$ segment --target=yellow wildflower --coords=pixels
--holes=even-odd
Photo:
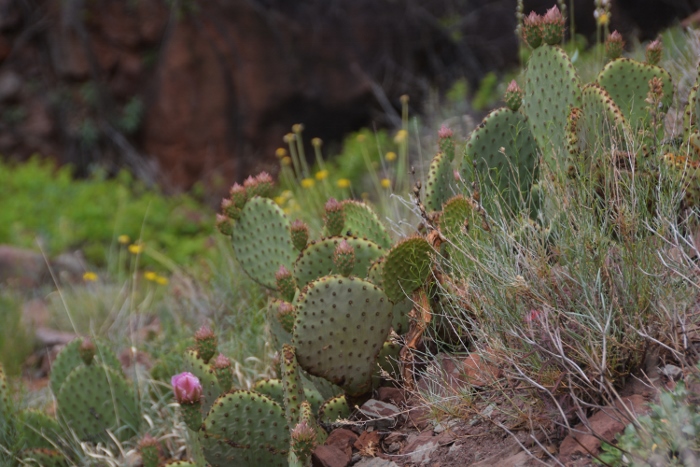
[[[606,26],[608,25],[610,20],[609,15],[610,14],[606,12],[602,12],[597,19],[598,25],[602,26]]]
[[[286,156],[281,159],[282,166],[290,166],[292,163],[292,159],[288,156]]]
[[[288,133],[283,137],[283,141],[288,144],[294,141],[295,140],[295,136],[294,133]]]
[[[301,186],[308,189],[313,187],[315,183],[313,179],[309,178],[305,178],[301,180]]]
[[[127,244],[130,242],[130,238],[128,235],[122,234],[123,235],[119,235],[117,239],[120,244]]]
[[[381,180],[381,186],[386,189],[391,188],[391,180],[387,178],[385,178]]]
[[[293,192],[290,190],[284,190],[281,194],[281,195],[285,200],[290,199],[293,197]]]
[[[286,156],[287,155],[287,151],[285,148],[281,147],[280,147],[276,149],[275,154],[277,158],[282,158]]]
[[[285,204],[286,200],[287,199],[282,196],[278,196],[273,198],[274,201],[277,205],[282,206]]]
[[[88,271],[83,274],[83,280],[87,282],[94,282],[98,280],[98,277],[96,273],[89,271]]]
[[[397,157],[396,153],[392,151],[386,153],[385,158],[387,162],[393,162]]]
[[[322,142],[321,138],[316,137],[311,140],[312,145],[315,147],[320,147],[322,146]]]
[[[299,133],[303,131],[304,129],[304,128],[303,124],[294,124],[292,127],[292,131],[295,133]]]
[[[328,176],[328,170],[320,170],[315,174],[315,178],[320,181],[321,181],[327,178]]]
[[[155,272],[151,271],[148,271],[144,273],[144,278],[149,281],[156,281],[156,280],[158,276]]]
[[[350,180],[345,178],[342,178],[337,181],[337,186],[342,189],[349,188],[351,184],[351,182]]]
[[[141,243],[135,243],[130,245],[129,244],[128,251],[131,253],[136,255],[142,253],[144,249],[144,245]]]
[[[169,281],[166,277],[158,275],[155,279],[155,282],[160,285],[167,285]]]
[[[401,144],[405,142],[408,136],[408,132],[403,129],[398,131],[394,138],[394,142],[397,144]]]

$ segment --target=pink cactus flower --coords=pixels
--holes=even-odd
[[[202,386],[198,378],[189,372],[183,372],[172,377],[171,382],[176,400],[181,404],[193,404],[199,402],[202,394]]]

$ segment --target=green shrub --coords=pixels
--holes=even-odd
[[[160,253],[177,264],[183,264],[208,252],[207,241],[213,230],[210,211],[186,195],[166,197],[156,190],[148,189],[125,172],[121,172],[116,178],[108,178],[99,173],[85,180],[73,180],[70,167],[57,168],[50,162],[34,158],[23,164],[0,163],[0,206],[0,242],[35,249],[39,240],[49,255],[55,255],[70,249],[82,249],[90,263],[100,266],[108,263],[111,245],[115,244],[118,236],[125,235],[132,241],[139,240],[145,244],[147,252]],[[156,262],[153,255],[146,254],[140,262],[145,266],[153,266]]]

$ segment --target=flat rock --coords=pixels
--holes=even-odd
[[[315,449],[312,455],[312,467],[346,467],[350,464],[351,456],[346,454],[345,452],[336,446],[321,445]]]
[[[340,449],[349,456],[351,456],[354,443],[358,440],[358,435],[349,429],[339,428],[332,431],[324,443],[325,445],[334,446]]]
[[[406,464],[427,465],[432,455],[440,446],[439,437],[434,437],[431,431],[427,431],[416,435],[409,435],[406,446],[401,451],[401,463]]]
[[[396,405],[384,402],[374,399],[370,399],[361,406],[359,410],[365,416],[370,419],[368,424],[380,428],[388,428],[396,426],[402,417],[401,411]]]

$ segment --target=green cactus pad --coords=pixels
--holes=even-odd
[[[397,334],[402,335],[408,331],[409,327],[409,313],[413,308],[413,304],[411,300],[407,298],[405,298],[394,304],[392,311],[393,318],[392,323],[392,328]]]
[[[206,460],[213,467],[226,467],[230,466],[245,467],[275,466],[286,467],[290,438],[283,407],[267,397],[250,391],[236,390],[220,397],[209,412],[199,433],[200,440]]]
[[[663,85],[663,96],[661,100],[662,107],[660,111],[664,112],[670,107],[673,97],[673,84],[670,74],[665,70],[657,66],[648,64],[625,58],[619,58],[608,63],[598,76],[597,81],[607,92],[621,111],[633,131],[649,127],[649,105],[645,102],[649,89],[649,81],[654,77],[659,78]]]
[[[537,146],[524,115],[506,108],[500,108],[487,115],[479,126],[471,135],[466,145],[465,156],[459,169],[464,180],[468,183],[475,181],[478,174],[479,188],[482,192],[482,202],[487,206],[491,206],[491,196],[498,196],[502,201],[511,206],[518,206],[522,195],[526,197],[535,176],[538,158]],[[473,173],[475,162],[477,174]]]
[[[376,214],[367,204],[353,200],[346,200],[342,202],[345,216],[345,222],[343,232],[346,236],[351,236],[368,239],[386,250],[391,247],[391,238]]]
[[[50,381],[50,385],[52,392],[56,395],[60,392],[61,386],[69,374],[76,368],[85,365],[80,355],[80,347],[82,343],[82,338],[76,338],[70,342],[61,350],[51,366]],[[96,347],[95,358],[95,363],[102,363],[121,373],[121,365],[115,354],[111,351],[107,345],[98,340],[94,342]]]
[[[64,381],[57,396],[57,418],[65,423],[82,440],[109,440],[106,430],[110,430],[121,440],[127,439],[137,432],[140,421],[140,414],[137,401],[132,389],[120,373],[107,366],[93,364],[89,366],[81,366],[72,371]]]
[[[367,279],[374,284],[381,288],[383,288],[382,282],[383,278],[383,269],[385,257],[384,255],[373,262],[368,270]]]
[[[444,202],[449,198],[452,193],[450,186],[450,181],[454,178],[452,166],[448,157],[444,154],[438,153],[432,160],[425,185],[425,191],[424,206],[428,212],[435,211],[440,211]]]
[[[27,410],[20,413],[19,419],[21,428],[22,436],[26,447],[30,449],[40,448],[53,449],[58,442],[60,437],[61,429],[57,420],[38,410]]]
[[[287,422],[290,427],[294,426],[300,421],[299,417],[299,413],[301,405],[305,400],[303,386],[300,376],[294,347],[288,344],[283,346],[281,353],[281,378],[284,389],[284,401],[285,415]]]
[[[564,151],[566,147],[565,127],[564,123],[569,114],[570,108],[580,106],[581,91],[579,78],[568,56],[560,47],[544,45],[532,51],[526,70],[525,94],[522,109],[527,116],[529,124],[537,144],[542,151],[545,163],[554,170],[565,164],[568,156]]]
[[[352,412],[351,409],[348,405],[344,394],[330,399],[323,403],[319,409],[319,422],[326,424],[335,424],[338,420],[349,418]]]
[[[217,378],[213,369],[200,358],[195,349],[189,349],[184,353],[183,366],[183,371],[187,371],[193,374],[199,379],[202,386],[202,413],[206,414],[210,409],[215,400],[224,392],[220,386]]]
[[[363,395],[371,389],[371,375],[378,354],[391,328],[392,316],[392,305],[383,291],[371,283],[357,278],[338,276],[328,276],[310,283],[297,300],[297,320],[295,324],[293,342],[296,348],[299,365],[311,374],[322,377],[343,388],[346,394],[353,396]]]
[[[401,241],[390,250],[385,259],[382,274],[385,293],[392,303],[397,303],[422,285],[427,279],[431,271],[432,262],[431,258],[433,250],[429,243],[421,237],[413,237]]]
[[[338,272],[334,264],[333,257],[335,249],[344,238],[349,245],[353,247],[355,254],[355,263],[351,275],[358,277],[365,277],[371,263],[384,254],[385,250],[371,241],[354,237],[329,237],[316,242],[310,242],[297,259],[295,269],[295,275],[297,279],[297,284],[301,287],[318,278]]]
[[[54,449],[46,448],[37,448],[31,449],[23,450],[20,455],[24,465],[37,465],[43,467],[64,467],[69,465],[67,460],[64,455]]]
[[[688,139],[691,133],[697,130],[697,111],[698,101],[697,97],[698,85],[696,84],[691,89],[689,93],[688,100],[684,113],[683,127],[684,131],[684,139]]]
[[[233,237],[233,245],[237,258],[247,275],[256,282],[268,288],[276,290],[276,284],[275,275],[281,265],[285,266],[289,271],[293,270],[293,260],[296,254],[291,238],[289,222],[280,207],[273,201],[266,198],[254,197],[246,203],[239,219],[234,226]]]
[[[448,200],[443,206],[443,212],[440,221],[440,233],[451,243],[458,244],[458,240],[467,235],[473,238],[478,238],[483,234],[482,219],[475,210],[471,201],[464,196],[458,195]]]
[[[383,346],[381,351],[377,360],[377,370],[375,373],[373,386],[378,387],[381,382],[381,372],[383,371],[389,374],[390,378],[394,380],[399,380],[399,366],[400,356],[399,356],[402,346],[396,343],[390,342],[386,342]]]
[[[284,405],[284,388],[281,380],[269,378],[258,381],[254,385],[252,390],[269,398],[281,405]]]
[[[580,110],[574,108],[575,117],[569,119],[570,145],[570,152],[577,155],[578,160],[589,161],[592,156],[601,152],[606,153],[613,147],[624,148],[624,139],[628,132],[627,125],[622,113],[606,91],[595,82],[584,87],[582,94],[582,106]]]

